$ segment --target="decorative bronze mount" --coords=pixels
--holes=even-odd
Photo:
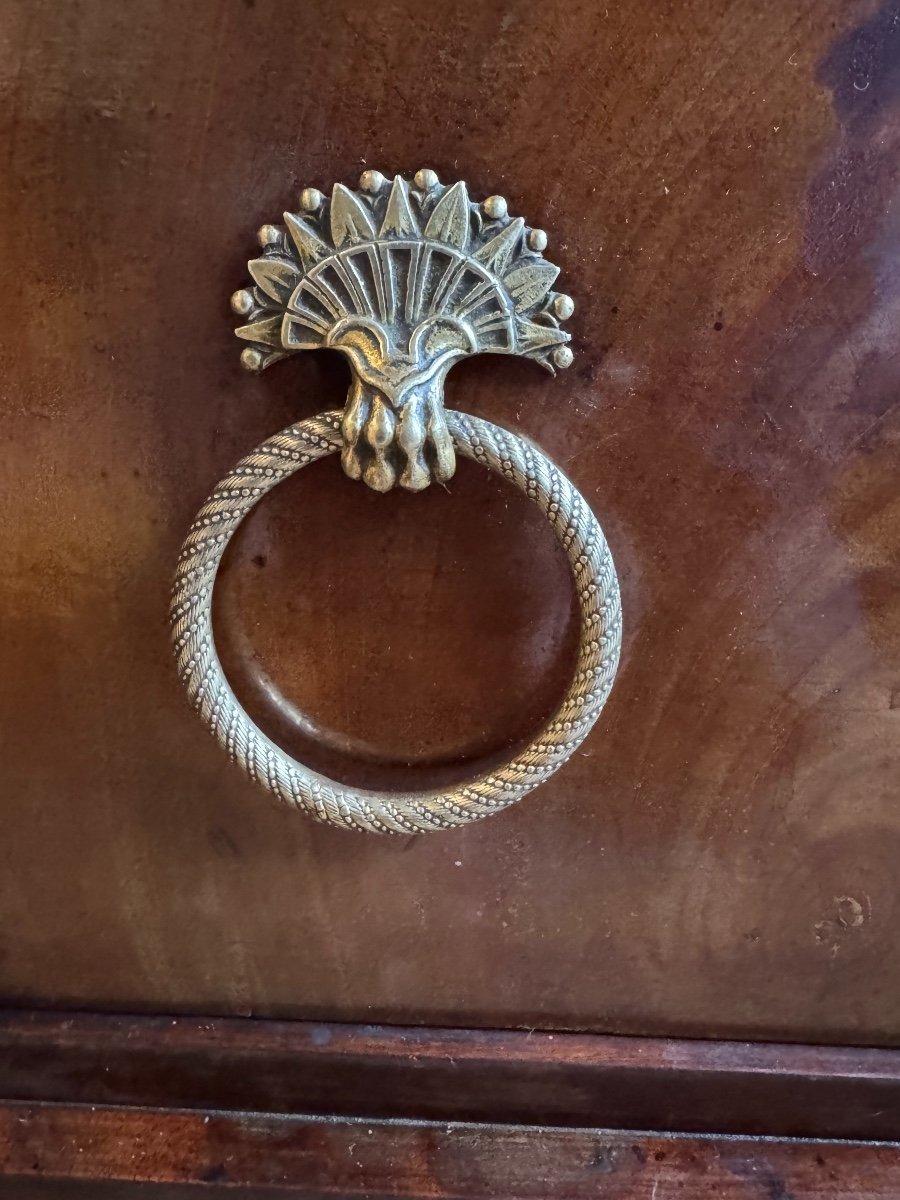
[[[443,409],[443,381],[452,363],[473,352],[525,355],[553,370],[573,360],[560,324],[574,309],[569,297],[550,291],[559,271],[542,257],[547,235],[510,216],[501,196],[473,205],[462,182],[442,188],[433,172],[422,170],[411,185],[398,175],[391,186],[379,172],[365,171],[359,194],[335,184],[330,202],[310,188],[300,196],[305,216],[285,213],[285,227],[266,226],[259,232],[264,254],[248,264],[255,286],[235,293],[231,306],[248,321],[236,333],[251,344],[242,352],[243,365],[258,371],[295,350],[333,346],[348,357],[353,377],[346,407],[294,424],[252,450],[218,483],[196,517],[182,549],[173,591],[171,620],[180,676],[192,702],[231,760],[282,803],[339,826],[384,833],[414,833],[457,826],[497,812],[526,795],[561,767],[590,732],[613,686],[621,647],[621,602],[613,560],[597,519],[569,479],[532,443],[487,421]],[[231,689],[217,655],[212,630],[212,592],[224,552],[239,523],[269,490],[306,465],[339,450],[346,473],[383,492],[397,484],[414,491],[453,476],[457,451],[494,470],[523,492],[545,515],[570,560],[579,600],[581,629],[576,673],[561,705],[529,745],[508,762],[463,784],[426,792],[382,793],[338,784],[290,757],[252,721]]]
[[[301,214],[284,212],[284,226],[264,225],[259,232],[263,255],[247,263],[255,286],[234,293],[231,307],[247,321],[235,333],[252,344],[240,355],[244,367],[258,372],[294,351],[327,347],[343,352],[353,375],[342,423],[344,471],[381,492],[398,484],[414,492],[452,477],[456,456],[444,413],[443,386],[448,370],[461,359],[475,353],[513,354],[533,358],[552,371],[569,366],[573,356],[559,323],[573,312],[572,298],[551,290],[560,270],[542,256],[548,240],[543,230],[528,228],[521,217],[510,217],[504,197],[492,196],[479,205],[470,200],[464,181],[442,186],[433,170],[422,169],[410,183],[398,174],[391,183],[375,169],[363,172],[358,192],[336,183],[329,200],[317,189],[305,188],[300,197]]]

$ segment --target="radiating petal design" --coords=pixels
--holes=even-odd
[[[399,174],[394,180],[381,228],[379,236],[403,236],[418,237],[420,233],[419,228],[410,206],[407,184]]]
[[[521,237],[524,227],[524,222],[522,218],[516,218],[494,237],[479,249],[475,255],[476,259],[501,277],[507,269]]]
[[[335,183],[329,200],[308,188],[296,213],[284,213],[284,226],[262,230],[263,251],[248,265],[255,284],[233,294],[232,307],[242,322],[235,334],[245,343],[240,362],[254,372],[297,350],[334,347],[349,359],[353,381],[345,415],[342,459],[346,473],[381,491],[397,485],[413,490],[452,476],[455,458],[443,414],[443,378],[453,363],[471,353],[520,354],[553,372],[570,364],[569,335],[558,327],[574,305],[552,291],[559,269],[543,259],[544,234],[529,230],[522,218],[508,216],[506,201],[497,196],[473,206],[464,182],[443,186],[432,172],[423,172],[413,182],[397,174],[389,185],[379,172],[365,171],[356,190]]]
[[[316,326],[314,321],[305,320],[303,315],[297,315],[293,313],[286,313],[281,323],[281,341],[284,347],[291,350],[314,349],[322,347],[326,341],[326,337]]]
[[[302,274],[297,267],[280,259],[269,257],[248,261],[248,268],[252,277],[261,290],[270,298],[278,303],[285,304],[300,280]]]
[[[304,270],[308,270],[332,251],[328,246],[308,223],[294,214],[285,212],[283,217],[292,241],[297,250]]]
[[[236,336],[245,340],[274,347],[281,348],[281,331],[282,319],[279,315],[261,320],[239,327],[235,331]]]
[[[518,311],[526,310],[533,307],[545,297],[559,273],[559,268],[543,259],[534,259],[518,264],[504,277],[503,281]]]
[[[517,320],[518,347],[522,353],[533,353],[542,349],[564,344],[571,340],[569,334],[555,327],[521,319]]]
[[[377,235],[369,213],[357,196],[343,185],[338,183],[333,188],[330,213],[332,239],[336,248],[364,240],[373,240]]]
[[[459,181],[446,191],[434,209],[425,227],[424,238],[443,242],[464,252],[468,247],[470,231],[470,211],[468,194],[464,181]]]

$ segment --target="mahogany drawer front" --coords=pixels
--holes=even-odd
[[[0,193],[8,238],[0,266],[13,313],[0,387],[8,453],[2,465],[0,751],[0,999],[21,1006],[355,1020],[895,1045],[898,1039],[896,901],[898,747],[897,228],[889,210],[900,131],[897,5],[839,0],[609,5],[570,0],[531,5],[292,3],[6,2],[2,19],[7,167]],[[448,380],[448,402],[531,437],[565,468],[600,516],[617,558],[627,616],[622,671],[600,725],[565,769],[513,811],[447,835],[395,841],[349,836],[266,806],[186,711],[173,670],[165,616],[173,559],[208,485],[264,435],[342,401],[346,375],[328,355],[308,355],[254,381],[239,375],[226,302],[255,250],[246,232],[293,202],[301,186],[354,181],[365,167],[463,177],[548,229],[576,305],[574,365],[552,384],[531,365],[481,357]],[[332,460],[276,490],[242,528],[220,581],[216,618],[224,662],[250,711],[314,766],[376,787],[459,778],[528,737],[567,686],[576,629],[567,564],[540,517],[500,481],[466,463],[447,492],[378,496],[347,483]]]
[[[180,1200],[189,1196],[602,1197],[888,1197],[900,1193],[897,889],[900,766],[899,227],[895,214],[900,130],[900,8],[895,0],[649,0],[641,4],[315,0],[5,1],[0,4],[0,119],[7,153],[0,193],[8,335],[0,352],[0,561],[0,1197],[8,1200]],[[574,305],[572,364],[552,382],[532,364],[482,355],[448,377],[446,403],[534,441],[570,476],[606,530],[621,581],[625,622],[621,673],[599,723],[562,770],[514,808],[458,831],[390,839],[346,833],[269,805],[199,728],[178,686],[166,617],[180,542],[211,485],[264,437],[343,403],[348,375],[337,355],[308,353],[254,379],[240,373],[227,302],[258,250],[248,232],[297,205],[301,190],[428,168],[546,230]],[[219,573],[212,618],[223,665],[245,709],[287,752],[340,781],[380,789],[444,787],[512,757],[555,708],[572,676],[579,624],[568,561],[540,513],[502,479],[467,461],[445,488],[379,495],[345,478],[333,457],[278,485],[240,526]]]

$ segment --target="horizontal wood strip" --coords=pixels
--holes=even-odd
[[[395,1119],[490,1122],[753,1135],[900,1140],[900,1051],[772,1044],[627,1038],[580,1034],[411,1028],[268,1021],[11,1012],[0,1014],[0,1097],[14,1101],[315,1114]]]
[[[9,1104],[0,1107],[0,1172],[7,1177],[108,1180],[238,1188],[261,1188],[298,1197],[502,1197],[506,1200],[544,1200],[548,1194],[573,1200],[601,1195],[616,1200],[678,1194],[739,1200],[847,1196],[881,1198],[900,1194],[900,1149],[896,1146],[659,1136],[570,1129],[350,1121],[322,1118]]]

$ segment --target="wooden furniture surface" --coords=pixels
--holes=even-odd
[[[19,1200],[134,1200],[227,1195],[241,1197],[454,1197],[490,1200],[705,1196],[738,1200],[794,1200],[895,1197],[900,1189],[900,1068],[896,1051],[625,1038],[591,1035],[359,1026],[296,1022],[9,1014],[0,1017],[0,1194]]]
[[[556,1179],[554,1195],[669,1196],[694,1173],[721,1197],[897,1196],[898,1119],[900,775],[900,3],[896,0],[499,0],[495,3],[327,0],[0,0],[0,248],[8,330],[0,343],[0,614],[0,1002],[11,1010],[0,1032],[0,1195],[147,1197],[223,1187],[314,1194],[542,1196],[539,1180]],[[177,548],[201,500],[236,458],[291,421],[342,404],[347,372],[328,352],[303,355],[256,379],[240,371],[228,300],[255,251],[254,230],[294,203],[299,188],[424,167],[508,198],[511,210],[546,228],[575,309],[575,364],[553,381],[529,363],[480,357],[450,373],[447,402],[534,438],[592,503],[610,539],[623,584],[625,643],[620,677],[598,727],[563,772],[511,811],[454,833],[393,840],[347,834],[276,809],[231,766],[186,707],[173,668],[166,607]],[[578,634],[566,562],[538,514],[501,481],[465,462],[447,490],[379,496],[347,481],[335,459],[309,468],[265,499],[234,541],[216,593],[217,642],[243,704],[288,749],[338,779],[385,787],[460,780],[527,740],[565,690]],[[337,1032],[347,1021],[456,1029],[421,1034],[444,1066],[422,1078],[387,1033]],[[323,1027],[344,1049],[326,1064],[301,1047]],[[381,1081],[343,1107],[334,1082]],[[204,1021],[232,1047],[223,1061],[202,1041]],[[311,1026],[228,1022],[246,1016],[328,1022]],[[825,1150],[784,1138],[850,1138]],[[255,1117],[271,1087],[285,1108]],[[481,1053],[491,1084],[478,1100]],[[388,1084],[406,1100],[371,1099]]]
[[[610,1134],[602,1131],[501,1127],[398,1125],[229,1114],[176,1113],[148,1116],[133,1110],[95,1116],[90,1124],[79,1109],[36,1110],[25,1107],[8,1115],[29,1134],[39,1134],[47,1148],[46,1167],[73,1171],[76,1179],[91,1181],[87,1195],[96,1200],[187,1200],[198,1195],[242,1196],[249,1200],[367,1197],[407,1197],[411,1200],[465,1196],[526,1200],[606,1198],[610,1200],[642,1200],[653,1195],[705,1195],[722,1200],[771,1200],[772,1196],[824,1200],[840,1197],[871,1200],[896,1196],[900,1181],[900,1155],[895,1147],[805,1143],[766,1144],[750,1139],[668,1139],[657,1136]],[[24,1180],[12,1185],[11,1200],[79,1200],[84,1191]],[[148,1191],[121,1183],[99,1189],[93,1177],[102,1171],[157,1185]],[[11,1157],[0,1165],[27,1169],[33,1164]]]
[[[330,1118],[633,1130],[658,1129],[673,1134],[900,1142],[900,1071],[896,1051],[870,1048],[794,1046],[761,1043],[613,1037],[579,1034],[216,1019],[6,1012],[0,1015],[0,1096],[20,1107],[63,1105],[111,1109],[235,1111]]]
[[[5,2],[0,7],[5,139],[2,278],[11,309],[0,374],[4,428],[0,681],[2,856],[0,996],[14,1004],[591,1029],[615,1032],[895,1043],[899,1037],[896,867],[900,850],[898,704],[898,227],[893,206],[900,138],[900,24],[897,5],[838,0],[504,4],[207,3]],[[626,638],[622,675],[600,726],[572,764],[514,811],[457,833],[406,842],[350,836],[273,809],[228,763],[183,705],[169,650],[165,611],[175,553],[198,503],[227,467],[271,430],[342,401],[344,367],[317,352],[252,380],[239,371],[227,305],[262,221],[275,219],[300,186],[353,178],[364,165],[462,176],[547,228],[577,306],[575,366],[553,381],[527,363],[479,358],[449,377],[449,402],[529,434],[560,462],[596,508],[614,548],[624,587]],[[447,492],[380,497],[348,484],[332,459],[280,487],[247,524],[221,581],[217,618],[226,664],[249,708],[290,747],[339,777],[385,785],[460,777],[531,733],[566,685],[575,633],[567,568],[539,516],[502,483],[466,463]]]

